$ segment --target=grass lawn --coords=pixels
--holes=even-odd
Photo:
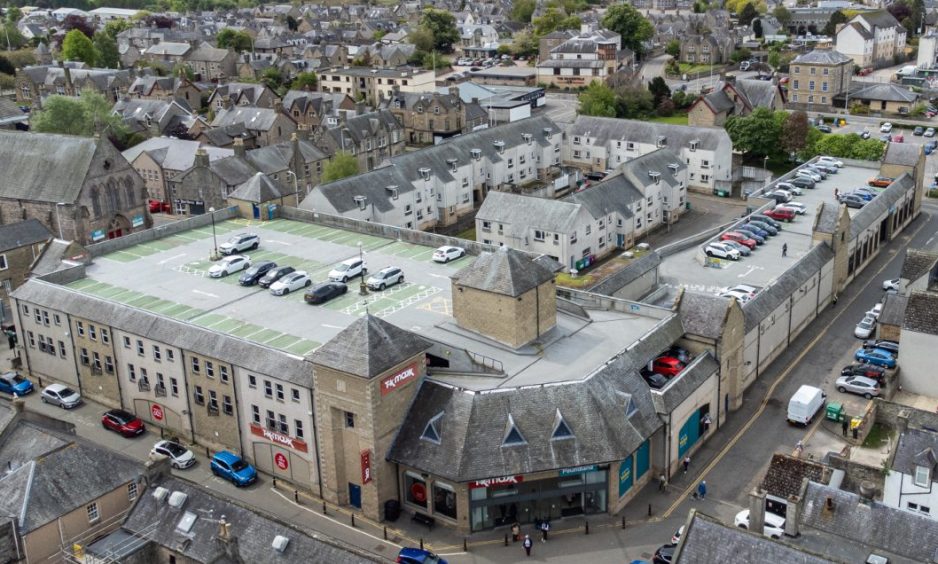
[[[888,427],[877,423],[872,428],[864,441],[862,446],[866,448],[879,448],[885,445],[889,440],[892,434],[892,430]]]
[[[657,116],[649,118],[648,117],[648,121],[677,125],[688,125],[688,114],[684,113],[679,113],[668,117],[663,117]]]
[[[462,231],[456,234],[456,236],[462,239],[466,240],[475,241],[476,238],[475,227]]]
[[[683,63],[679,63],[680,73],[685,74],[683,73],[689,74],[706,72],[710,72],[711,68],[717,69],[718,68],[722,68],[722,65],[715,65],[712,67],[708,64],[699,65],[697,64]]]

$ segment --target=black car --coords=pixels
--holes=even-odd
[[[239,283],[244,286],[251,286],[255,284],[271,270],[277,267],[276,263],[272,261],[259,261],[243,272],[239,278]]]
[[[654,553],[653,564],[672,564],[673,559],[677,544],[667,544],[662,546]]]
[[[782,230],[782,225],[777,221],[764,215],[760,214],[756,214],[751,216],[752,221],[753,220],[762,222],[772,226],[778,231]]]
[[[328,281],[316,285],[307,290],[304,296],[304,300],[310,304],[321,304],[346,293],[348,289],[346,284],[339,282]]]
[[[295,268],[288,266],[282,266],[271,269],[258,281],[259,287],[268,288],[275,282],[284,276],[295,272]]]
[[[763,221],[752,218],[748,223],[768,233],[768,235],[773,236],[778,234],[778,229],[775,227]]]
[[[876,340],[866,340],[863,344],[863,348],[866,349],[878,348],[889,352],[897,356],[899,349],[899,343],[894,341],[878,339]]]
[[[852,364],[844,367],[841,371],[841,376],[861,376],[873,379],[879,381],[883,379],[885,371],[883,367],[860,363],[861,364]]]

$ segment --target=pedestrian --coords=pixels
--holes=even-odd
[[[835,199],[839,199],[839,191],[836,187],[834,190]]]
[[[787,256],[787,243],[784,243],[782,247],[782,256],[785,257]]]
[[[667,486],[667,479],[665,474],[661,473],[659,477],[659,491],[664,492],[666,492]]]
[[[11,329],[6,329],[6,333],[8,340],[10,350],[15,349],[16,340],[16,336],[15,332]]]
[[[512,534],[513,542],[516,542],[520,540],[520,525],[517,521],[512,525],[511,530]]]
[[[705,499],[707,491],[706,481],[701,481],[697,489],[697,494],[700,500],[701,499]]]
[[[838,298],[836,294],[834,294],[832,298],[832,306],[834,306],[837,304]]]
[[[842,433],[843,437],[847,437],[848,435],[849,424],[847,419],[845,416],[842,420]]]
[[[704,431],[705,435],[709,431],[712,421],[710,417],[709,413],[705,415],[702,421],[702,422],[704,426]]]
[[[684,474],[686,474],[688,470],[691,460],[688,454],[683,460],[683,464]]]
[[[548,534],[550,527],[549,521],[547,520],[542,521],[540,529],[542,534],[542,543],[548,541]]]
[[[522,544],[528,558],[531,554],[531,550],[533,545],[533,541],[531,540],[530,536],[526,534]]]

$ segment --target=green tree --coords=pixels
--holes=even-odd
[[[91,66],[95,66],[96,54],[94,44],[83,32],[77,29],[73,29],[66,34],[62,44],[62,56],[65,60],[76,61],[81,61]]]
[[[80,97],[51,96],[43,104],[42,109],[31,114],[30,123],[31,129],[38,132],[67,134],[91,137],[96,131],[95,127],[97,123],[99,131],[107,130],[109,136],[118,139],[126,136],[127,131],[120,117],[112,114],[111,103],[98,93],[86,92]]]
[[[347,177],[358,174],[359,170],[358,161],[354,155],[344,152],[337,152],[333,158],[324,165],[321,179],[322,183],[332,182]]]
[[[654,27],[639,11],[629,4],[621,3],[609,7],[601,23],[606,28],[621,35],[621,47],[627,47],[637,54],[643,54],[645,49],[644,43],[652,38],[654,31]]]
[[[656,108],[656,112],[659,116],[664,117],[669,117],[673,115],[675,110],[675,105],[671,98],[663,98]]]
[[[532,56],[536,54],[538,50],[538,41],[534,34],[529,31],[523,31],[514,35],[513,41],[511,46],[513,54],[517,56]]]
[[[106,23],[103,32],[110,36],[112,38],[116,40],[118,34],[133,27],[132,23],[128,20],[122,19],[114,19]]]
[[[2,22],[0,24],[3,28],[0,32],[0,45],[7,49],[18,49],[25,45],[27,41],[20,32],[15,23],[11,22]]]
[[[5,18],[7,22],[15,24],[22,18],[22,12],[18,7],[14,6],[9,6],[6,10]]]
[[[653,97],[653,103],[656,108],[661,104],[662,100],[671,98],[671,91],[663,77],[658,76],[649,81],[648,89],[651,93]]]
[[[746,60],[750,59],[752,55],[751,51],[747,47],[743,47],[733,52],[731,56],[731,60],[736,63]]]
[[[758,11],[756,10],[756,6],[749,2],[744,5],[739,15],[739,24],[749,26],[753,20],[758,16]]]
[[[882,157],[885,147],[885,143],[877,139],[861,139],[854,145],[851,158],[862,160],[879,161]]]
[[[616,116],[620,118],[629,119],[635,119],[649,117],[655,110],[652,94],[647,89],[640,87],[625,87],[616,91]]]
[[[847,22],[849,18],[841,11],[837,9],[830,17],[827,23],[823,29],[822,34],[833,37],[836,33],[836,29],[837,25]]]
[[[236,52],[242,52],[252,50],[253,44],[253,38],[246,32],[229,28],[225,28],[218,33],[216,37],[216,43],[218,47],[223,49],[228,48],[232,49]]]
[[[760,39],[764,37],[764,32],[761,18],[756,18],[758,19],[753,20],[752,25],[753,33],[756,38]]]
[[[578,96],[580,106],[579,113],[583,115],[606,117],[615,117],[617,112],[616,107],[616,94],[612,89],[600,82],[594,80]]]
[[[780,4],[773,10],[773,15],[779,22],[783,27],[787,27],[791,20],[791,13],[784,5]]]
[[[179,62],[174,65],[172,72],[173,76],[178,77],[184,77],[191,82],[194,82],[196,79],[196,75],[192,68],[187,64],[183,62]]]
[[[512,9],[510,14],[511,20],[520,23],[530,23],[536,5],[535,0],[515,0],[512,5]]]
[[[97,33],[94,38],[93,43],[95,54],[96,64],[100,67],[117,69],[120,65],[120,61],[118,47],[115,39],[106,33]]]
[[[579,28],[581,24],[580,18],[574,15],[567,16],[556,8],[551,7],[546,10],[542,16],[533,18],[532,22],[535,36],[540,37],[558,30],[573,29]]]
[[[306,90],[313,91],[316,89],[318,82],[318,76],[313,72],[299,72],[291,85],[291,89],[298,90]]]
[[[665,50],[666,53],[675,59],[679,59],[680,55],[681,42],[677,39],[672,39],[667,43]]]
[[[733,116],[726,121],[725,128],[733,143],[734,148],[748,154],[761,157],[776,154],[779,146],[780,129],[772,110],[765,108],[757,108],[748,116]]]
[[[280,93],[284,85],[284,77],[279,68],[271,66],[265,69],[261,76],[260,82],[262,83],[275,92]]]
[[[804,149],[809,126],[807,114],[802,111],[794,111],[786,117],[781,128],[780,139],[780,143],[782,148],[789,153],[796,153]]]
[[[432,32],[426,28],[418,27],[408,34],[408,41],[415,46],[415,50],[422,52],[431,52],[434,48],[434,38]]]
[[[445,10],[433,8],[425,8],[420,19],[420,26],[428,30],[432,34],[435,48],[445,53],[451,52],[453,45],[459,41],[459,32],[456,25],[455,17],[452,13]]]

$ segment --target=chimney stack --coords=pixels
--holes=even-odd
[[[201,167],[209,167],[209,157],[207,151],[201,147],[196,150],[195,156],[195,165]]]
[[[750,507],[749,505],[749,525],[748,530],[758,532],[763,530],[765,521],[766,491],[757,488],[749,494]]]
[[[240,137],[236,137],[233,142],[233,148],[235,156],[242,158],[245,158],[246,154],[246,151],[243,139]]]

